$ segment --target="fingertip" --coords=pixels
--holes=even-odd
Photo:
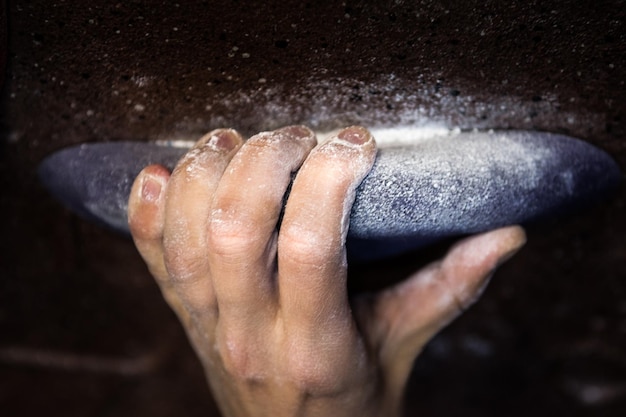
[[[322,175],[338,180],[342,183],[346,181],[356,187],[372,168],[377,154],[376,143],[374,137],[366,128],[359,126],[351,126],[339,131],[330,137],[313,151],[304,166],[316,173],[308,179],[313,182],[319,182]]]
[[[151,203],[158,203],[162,198],[168,180],[170,175],[169,171],[164,166],[154,164],[156,165],[151,165],[144,168],[140,174],[141,178],[141,197],[144,202]]]
[[[201,149],[204,147],[208,147],[213,150],[219,152],[229,152],[240,147],[243,143],[243,138],[236,129],[222,128],[220,129],[216,129],[208,133],[199,139],[195,144],[194,149]]]
[[[356,160],[365,160],[372,164],[376,154],[376,142],[374,136],[365,128],[361,126],[351,126],[341,130],[334,135],[330,137],[328,141],[321,146],[330,154],[345,155],[352,157],[357,156]]]
[[[310,142],[314,145],[318,142],[315,133],[311,129],[306,126],[302,125],[291,125],[277,130],[276,132],[284,133],[290,136],[295,139],[299,139],[305,142]]]
[[[461,306],[465,308],[470,305],[480,296],[496,269],[514,255],[524,244],[526,240],[524,229],[519,226],[509,226],[470,237],[462,241],[453,247],[443,261],[441,270],[445,280]]]
[[[526,235],[524,229],[518,225],[505,227],[481,234],[475,237],[475,241],[468,244],[468,251],[477,250],[482,252],[482,258],[486,263],[491,264],[491,269],[493,270],[501,265],[512,257],[523,247],[526,242]],[[480,260],[480,254],[475,257]]]
[[[150,239],[162,233],[165,189],[170,175],[169,171],[164,167],[160,165],[151,165],[144,168],[137,177],[133,185],[129,199],[128,212],[128,220],[131,233],[135,239]]]
[[[166,185],[170,176],[169,172],[165,167],[155,164],[146,167],[138,174],[133,185],[130,199],[137,203],[148,204],[153,203],[157,203],[163,198]]]
[[[527,239],[525,231],[520,225],[511,226],[503,228],[495,231],[501,233],[499,246],[500,252],[499,260],[497,266],[498,266],[505,262],[515,255],[526,243]]]
[[[369,143],[376,144],[373,135],[365,128],[361,126],[350,126],[339,131],[336,137],[338,140],[346,142],[355,145],[365,145]]]
[[[469,237],[456,244],[450,251],[444,263],[461,264],[467,266],[489,266],[493,269],[512,257],[526,243],[526,235],[524,229],[519,226],[509,226]]]

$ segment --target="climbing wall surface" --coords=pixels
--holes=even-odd
[[[6,5],[0,44],[9,39],[0,61],[7,62],[0,105],[0,216],[0,408],[10,415],[111,415],[122,416],[217,415],[198,363],[129,240],[76,218],[43,190],[34,173],[39,162],[53,151],[76,143],[127,140],[190,140],[215,127],[235,127],[246,134],[300,122],[322,131],[354,123],[380,127],[422,127],[426,129],[532,129],[573,135],[606,150],[626,170],[626,3],[616,0],[593,3],[555,0],[522,2],[468,1],[379,2],[219,1],[193,2],[15,1]],[[527,247],[499,272],[480,302],[432,341],[416,365],[409,387],[408,415],[524,416],[528,415],[623,416],[626,410],[626,195],[623,186],[614,197],[583,212],[530,227]],[[393,275],[398,277],[442,251],[441,246],[387,263],[352,268],[349,285],[353,291],[383,287]]]

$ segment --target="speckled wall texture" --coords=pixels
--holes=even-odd
[[[574,135],[607,151],[626,169],[626,1],[361,1],[357,2],[245,1],[12,1],[7,3],[7,69],[1,101],[0,186],[0,409],[3,415],[124,416],[217,415],[198,364],[172,314],[168,310],[128,240],[80,220],[56,203],[40,186],[34,173],[39,161],[55,150],[81,142],[128,140],[192,139],[217,126],[235,127],[246,133],[301,122],[322,130],[357,122],[372,127],[405,125],[453,129],[496,128],[534,129]],[[475,416],[623,416],[626,412],[626,196],[623,185],[615,197],[584,212],[530,228],[528,246],[498,274],[482,300],[467,314],[436,338],[416,364],[408,398],[408,415]],[[425,253],[403,258],[393,266],[399,271],[433,254]],[[368,267],[368,275],[387,270],[387,264]],[[350,272],[353,289],[361,286],[356,269]]]

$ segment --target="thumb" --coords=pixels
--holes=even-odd
[[[389,379],[403,385],[410,372],[414,360],[424,346],[434,335],[475,302],[483,291],[496,268],[516,253],[524,244],[526,239],[524,230],[518,226],[511,226],[466,238],[452,247],[444,259],[429,265],[403,282],[379,294],[373,301],[372,321],[376,329],[374,333],[376,340],[371,342],[380,347],[380,358],[382,365],[390,371]]]

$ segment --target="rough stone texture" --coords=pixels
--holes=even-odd
[[[0,145],[0,213],[3,219],[0,248],[0,409],[7,415],[206,415],[214,409],[197,362],[129,241],[75,218],[46,194],[35,179],[37,162],[54,150],[86,141],[190,139],[216,126],[232,126],[248,133],[289,123],[307,123],[320,130],[355,122],[383,126],[412,124],[425,127],[535,129],[574,135],[609,152],[626,170],[626,3],[616,0],[592,2],[558,1],[501,2],[497,1],[351,2],[232,1],[180,2],[32,1],[14,0],[8,6],[8,62],[1,104],[2,134]],[[626,193],[623,186],[616,197],[590,210],[531,229],[527,247],[499,272],[481,302],[434,340],[416,364],[408,398],[409,415],[525,415],[622,416],[626,410]],[[440,251],[440,247],[393,262],[351,271],[351,288],[377,288]]]

